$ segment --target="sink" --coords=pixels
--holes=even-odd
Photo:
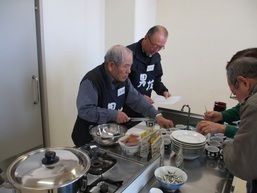
[[[165,108],[159,107],[158,110],[164,117],[173,121],[174,125],[178,124],[182,124],[187,125],[188,121],[188,113],[183,111],[181,111]],[[203,115],[192,113],[190,113],[189,126],[196,127],[197,123],[202,120],[203,120]]]

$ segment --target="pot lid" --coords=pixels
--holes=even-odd
[[[7,173],[7,177],[10,182],[17,188],[22,188],[43,190],[56,188],[64,186],[77,180],[83,176],[89,170],[90,166],[90,157],[79,149],[63,147],[59,147],[57,148],[44,148],[33,151],[26,154],[16,159],[8,168]]]

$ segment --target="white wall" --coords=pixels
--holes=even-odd
[[[134,33],[134,28],[135,6],[135,1],[133,0],[109,0],[105,2],[105,23],[107,24],[105,30],[105,50],[107,50],[112,46],[118,44],[125,45],[133,41]]]
[[[105,21],[106,25],[105,32],[105,49],[107,50],[112,46],[116,44],[120,44],[125,46],[135,42],[144,37],[148,29],[153,26],[156,22],[156,0],[109,0],[105,2],[106,7],[105,10]]]
[[[227,85],[225,71],[226,62],[239,50],[251,47],[256,47],[257,43],[257,24],[256,22],[257,14],[256,10],[257,6],[257,1],[226,0],[228,1],[218,0],[213,1],[211,0],[157,0],[157,23],[166,26],[170,33],[169,39],[165,50],[161,51],[164,70],[165,75],[163,79],[173,95],[179,95],[184,97],[183,104],[188,103],[191,107],[193,112],[202,114],[205,110],[204,105],[211,110],[215,101],[219,100],[227,102],[229,108],[237,103],[235,100],[229,99],[230,91]]]
[[[139,0],[130,1],[124,0],[110,0],[106,1],[98,0],[42,0],[43,15],[44,63],[46,78],[50,141],[50,146],[57,146],[64,145],[73,146],[71,139],[71,133],[77,113],[75,102],[78,90],[79,82],[86,72],[102,62],[106,49],[115,44],[127,45],[143,37],[148,29],[157,23],[166,26],[170,34],[165,50],[161,51],[164,74],[163,81],[170,90],[173,95],[179,95],[183,97],[183,101],[176,105],[163,107],[179,109],[187,102],[195,113],[203,113],[205,104],[211,110],[214,100],[226,101],[229,107],[237,103],[229,98],[230,92],[226,84],[225,67],[226,63],[236,51],[244,48],[256,46],[257,40],[256,10],[257,1],[227,0],[228,1],[218,0]]]
[[[128,43],[130,44],[134,42],[136,42],[145,36],[146,32],[153,26],[155,25],[156,21],[156,0],[135,0],[135,9],[134,28],[134,41]]]
[[[44,63],[46,75],[47,98],[48,104],[49,129],[50,139],[50,146],[62,146],[66,145],[70,146],[74,145],[71,139],[71,132],[77,115],[76,102],[75,104],[79,84],[84,74],[95,66],[102,63],[104,54],[104,3],[100,0],[89,1],[83,0],[78,0],[74,1],[68,0],[44,0],[42,3],[43,29]]]

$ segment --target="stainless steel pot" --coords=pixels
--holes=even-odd
[[[57,148],[44,148],[30,152],[18,158],[8,167],[7,172],[7,177],[11,184],[12,183],[15,188],[17,193],[76,193],[81,192],[85,190],[87,186],[87,172],[90,167],[90,159],[88,155],[78,149],[65,147],[59,147]]]

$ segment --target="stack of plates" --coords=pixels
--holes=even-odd
[[[172,148],[175,153],[178,153],[180,147],[182,147],[184,160],[185,159],[192,160],[197,158],[204,152],[206,141],[206,137],[199,133],[195,131],[185,130],[175,130],[177,131],[173,131],[170,136],[171,138],[172,144]]]

